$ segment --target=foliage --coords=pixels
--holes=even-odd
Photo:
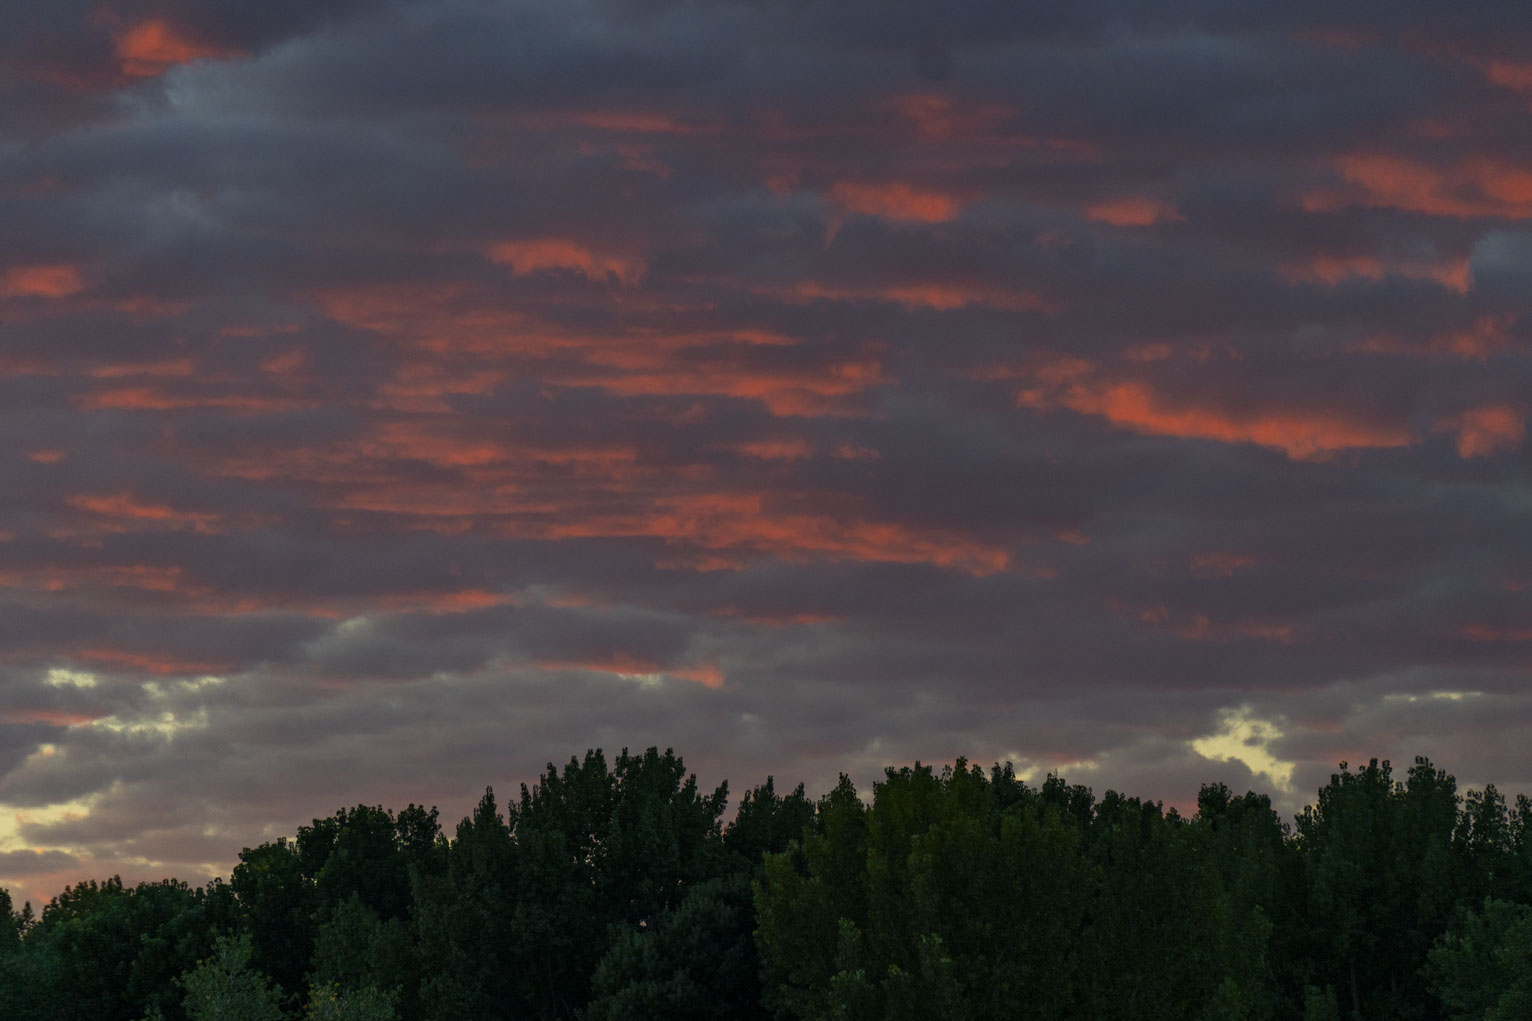
[[[1430,972],[1436,993],[1454,1021],[1513,1021],[1532,1017],[1532,906],[1488,898],[1479,912],[1463,911],[1430,953]]]
[[[1427,987],[1425,966],[1432,943],[1445,931],[1457,908],[1471,902],[1485,870],[1465,866],[1465,853],[1482,860],[1487,852],[1482,840],[1473,840],[1474,821],[1464,821],[1454,778],[1418,757],[1403,782],[1394,781],[1390,763],[1371,760],[1366,768],[1352,772],[1345,763],[1298,819],[1298,847],[1304,863],[1311,940],[1309,952],[1315,984],[1336,989],[1344,1017],[1429,1018],[1439,1016]]]
[[[184,1006],[189,1021],[282,1021],[281,994],[277,987],[251,965],[252,945],[247,935],[223,937],[217,941],[212,955],[184,975],[179,983],[185,990]]]
[[[677,907],[661,914],[653,927],[619,932],[593,976],[593,999],[585,1015],[591,1021],[633,1021],[661,1017],[687,1021],[728,1021],[759,1016],[758,965],[750,937],[754,919],[749,875],[737,874],[694,884]]]
[[[317,934],[310,976],[311,986],[345,995],[369,989],[388,996],[392,1005],[416,977],[415,952],[407,925],[399,918],[383,919],[364,903],[359,894],[352,894],[347,900],[335,906]]]
[[[242,850],[229,882],[238,903],[243,930],[251,937],[253,965],[272,977],[288,995],[296,995],[302,988],[312,955],[318,899],[310,874],[306,874],[296,843],[283,839]]]
[[[705,797],[674,752],[651,749],[637,757],[624,750],[609,769],[600,751],[588,751],[583,761],[572,759],[561,774],[551,765],[534,788],[522,787],[515,825],[516,866],[509,962],[518,977],[517,999],[528,1014],[538,1018],[570,1017],[590,1000],[590,979],[616,933],[655,925],[663,913],[678,904],[688,885],[706,879],[720,858],[720,818],[727,800],[726,784]]]
[[[47,905],[35,925],[29,915],[14,916],[9,927],[25,935],[4,954],[5,974],[17,976],[0,995],[1,1016],[128,1021],[157,1009],[173,1020],[182,1017],[173,980],[210,948],[219,928],[227,922],[231,907],[226,888],[217,882],[197,891],[173,879],[126,887],[117,876],[102,882],[86,881],[67,888]]]
[[[757,903],[762,954],[781,1014],[806,1018],[873,1017],[1060,1018],[1077,1016],[1192,1017],[1216,1010],[1260,1017],[1260,967],[1268,928],[1258,910],[1240,915],[1220,882],[1217,866],[1193,826],[1152,806],[1111,794],[1087,815],[1078,792],[1057,785],[1045,796],[999,768],[989,775],[961,761],[938,774],[928,766],[890,770],[865,809],[847,778],[820,804],[816,828],[788,853],[769,856]]]
[[[373,986],[343,991],[336,986],[331,985],[312,989],[305,1021],[393,1021],[397,1016],[395,1009],[398,998],[397,991],[384,992]]]
[[[1204,786],[1193,817],[1111,791],[1100,797],[1053,774],[1031,787],[1005,765],[890,768],[865,800],[847,776],[816,802],[800,786],[783,796],[771,779],[745,793],[729,826],[721,826],[728,788],[704,792],[671,750],[607,758],[598,750],[547,771],[504,806],[490,790],[446,838],[434,810],[357,805],[242,853],[228,883],[86,881],[67,888],[35,917],[0,891],[0,1016],[10,1021],[180,1021],[296,1018],[413,1021],[468,1018],[703,1019],[1166,1019],[1312,1021],[1508,1019],[1532,1016],[1532,803],[1507,800],[1493,785],[1460,793],[1453,777],[1422,758],[1399,780],[1386,761],[1338,771],[1289,830],[1265,795]]]

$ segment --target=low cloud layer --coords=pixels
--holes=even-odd
[[[1204,780],[1271,791],[1292,811],[1344,760],[1429,754],[1464,781],[1530,790],[1532,595],[1527,419],[1531,413],[1532,23],[1498,13],[1421,4],[1077,4],[1049,13],[1011,4],[690,5],[640,2],[160,3],[47,3],[13,20],[0,53],[0,883],[37,900],[84,876],[200,878],[228,870],[237,851],[349,802],[430,803],[464,814],[488,782],[505,787],[590,746],[673,746],[710,782],[873,780],[883,764],[967,756],[1188,805]]]

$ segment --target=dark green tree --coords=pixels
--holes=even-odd
[[[441,874],[417,876],[415,887],[415,925],[423,975],[420,997],[422,1016],[443,1021],[465,1017],[510,1017],[518,1002],[518,978],[511,964],[517,940],[515,927],[517,850],[509,824],[500,814],[492,788],[487,790],[472,815],[460,823],[446,853],[446,868]]]
[[[238,904],[242,929],[251,937],[253,967],[274,979],[288,997],[299,997],[305,988],[317,925],[315,914],[320,904],[312,873],[307,873],[296,843],[280,837],[277,841],[242,850],[229,882]]]
[[[1304,934],[1306,901],[1302,863],[1288,827],[1279,818],[1267,795],[1250,792],[1237,797],[1222,783],[1202,787],[1194,823],[1203,831],[1197,838],[1215,859],[1232,917],[1248,919],[1257,912],[1269,923],[1271,935],[1267,945],[1265,978],[1258,984],[1268,993],[1277,1016],[1302,1015],[1306,983],[1312,978],[1306,971]]]
[[[1532,1016],[1532,906],[1489,898],[1478,912],[1462,910],[1447,933],[1443,935],[1429,953],[1431,985],[1451,1021],[1521,1021]]]
[[[735,817],[723,833],[724,848],[736,857],[738,863],[732,868],[742,868],[754,872],[761,869],[764,855],[785,851],[790,842],[801,839],[814,820],[815,805],[805,794],[804,784],[800,784],[786,796],[776,794],[773,777],[768,776],[764,784],[745,792]]]
[[[14,908],[11,896],[6,889],[0,887],[0,959],[6,958],[20,950],[23,927],[23,918]]]
[[[867,811],[847,778],[821,802],[813,830],[785,853],[769,856],[757,897],[758,935],[770,1003],[781,1016],[808,1018],[995,1018],[1068,1016],[1074,1000],[1072,953],[1099,880],[1082,850],[1080,833],[1052,805],[1028,796],[1011,774],[996,769],[989,777],[961,761],[938,775],[928,766],[889,771]]]
[[[599,750],[588,752],[583,761],[572,759],[561,773],[551,765],[534,788],[523,787],[515,816],[514,912],[504,964],[515,977],[520,1010],[536,1018],[567,1018],[584,1008],[591,996],[591,977],[618,933],[655,926],[663,913],[679,904],[689,884],[706,880],[722,855],[720,818],[728,798],[726,785],[704,796],[673,751],[650,749],[641,755],[620,754],[610,770]]]
[[[87,881],[68,888],[49,903],[36,925],[26,935],[22,956],[32,970],[32,981],[47,985],[35,998],[52,1001],[53,1017],[130,1021],[156,1008],[172,1019],[180,1017],[179,997],[173,993],[174,979],[208,950],[219,925],[227,922],[209,908],[221,900],[172,879],[127,888],[117,876],[104,882]]]
[[[416,952],[408,924],[400,918],[383,919],[362,902],[360,895],[354,895],[335,907],[317,932],[309,980],[311,989],[323,990],[330,998],[375,999],[368,991],[383,995],[392,1007],[406,991],[418,987],[418,968]],[[407,1009],[411,1015],[417,1013],[412,1000]]]
[[[39,1021],[56,1016],[54,993],[62,987],[59,978],[60,962],[51,948],[36,940],[24,939],[35,926],[29,903],[17,912],[8,892],[0,889],[0,959],[0,1017],[13,1021]]]
[[[383,920],[408,918],[412,900],[411,871],[434,873],[440,871],[443,855],[437,844],[440,833],[437,809],[428,810],[412,804],[396,816],[382,807],[361,805],[337,811],[331,818],[314,820],[312,825],[298,829],[297,851],[305,876],[312,876],[317,896],[316,908],[325,915],[353,896]]]
[[[815,1017],[827,1008],[831,982],[842,969],[841,932],[843,918],[852,931],[852,953],[867,916],[867,811],[848,776],[842,774],[836,787],[818,802],[813,829],[782,853],[766,856],[763,879],[756,893],[757,941],[762,964],[765,1004],[773,1014],[786,1017]]]
[[[1454,779],[1419,757],[1402,784],[1394,781],[1389,763],[1372,760],[1366,768],[1351,772],[1345,763],[1298,818],[1298,847],[1304,861],[1308,900],[1313,986],[1335,988],[1343,1018],[1431,1018],[1437,1016],[1425,979],[1426,955],[1434,941],[1444,932],[1457,907],[1467,902],[1475,877],[1453,850],[1460,812]]]
[[[761,1001],[752,882],[762,874],[764,854],[784,851],[813,821],[814,809],[801,784],[785,797],[777,794],[772,777],[762,785],[745,793],[735,817],[722,835],[722,854],[711,854],[699,862],[680,902],[662,912],[653,922],[641,921],[639,927],[620,929],[593,977],[593,1000],[586,1015],[595,1018],[642,1018],[649,1017],[754,1019],[766,1017]],[[702,848],[714,848],[711,828],[701,842]],[[704,872],[713,878],[697,881]]]
[[[334,986],[322,986],[311,989],[304,1021],[394,1021],[398,1016],[396,1011],[397,991],[383,992],[372,986],[346,991]]]
[[[211,955],[181,976],[177,984],[184,992],[183,1004],[189,1021],[282,1021],[286,1016],[281,1006],[283,998],[280,989],[252,965],[253,948],[248,935],[231,936],[217,940]]]
[[[1271,1014],[1273,994],[1267,982],[1265,953],[1270,928],[1260,908],[1241,908],[1236,897],[1226,888],[1209,828],[1164,812],[1161,805],[1108,792],[1098,804],[1088,851],[1103,877],[1080,946],[1081,1002],[1085,1016],[1105,1018],[1170,1019],[1222,1016],[1262,1018]]]
[[[750,874],[740,872],[690,885],[679,905],[660,914],[652,927],[619,930],[593,976],[593,999],[583,1016],[594,1021],[637,1021],[661,1017],[684,1021],[734,1021],[762,1017],[758,964],[750,935],[754,919]]]

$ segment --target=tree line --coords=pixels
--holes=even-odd
[[[1289,827],[1264,795],[1204,785],[1192,816],[1110,790],[1101,797],[1054,774],[1034,787],[1005,766],[892,767],[865,799],[847,777],[817,801],[767,782],[746,792],[726,827],[727,784],[705,792],[672,751],[585,753],[501,805],[491,789],[448,837],[434,808],[348,807],[276,841],[243,850],[230,876],[197,888],[173,879],[128,886],[116,878],[71,885],[35,915],[0,891],[0,1017],[17,1021],[436,1021],[440,1019],[956,1019],[1248,1019],[1252,1021],[1357,1021],[1379,1019],[1524,1019],[1532,1016],[1532,805],[1524,795],[1511,804],[1492,786],[1460,793],[1453,777],[1421,758],[1399,779],[1387,761],[1338,771]]]

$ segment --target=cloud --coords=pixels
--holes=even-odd
[[[1443,168],[1388,154],[1363,153],[1337,158],[1336,168],[1344,180],[1358,190],[1354,198],[1344,193],[1316,193],[1304,198],[1306,207],[1316,211],[1343,206],[1352,202],[1438,216],[1465,218],[1492,218],[1515,221],[1532,217],[1532,169],[1492,157],[1468,158]]]
[[[82,290],[83,286],[77,267],[68,265],[34,265],[8,268],[0,279],[0,297],[7,298],[27,297],[62,298]]]
[[[79,859],[67,853],[55,850],[45,851],[28,850],[23,850],[0,852],[0,875],[10,879],[29,877],[37,873],[54,872],[61,872],[67,869],[80,867],[81,863]]]
[[[712,782],[875,780],[888,762],[1014,758],[1024,769],[1189,805],[1204,780],[1274,790],[1293,812],[1341,760],[1432,754],[1463,781],[1527,790],[1525,652],[1532,621],[1532,554],[1524,540],[1525,395],[1531,387],[1527,168],[1518,27],[1467,7],[1085,3],[1042,12],[1005,4],[691,5],[598,0],[581,8],[479,0],[381,6],[353,1],[59,3],[18,19],[0,70],[0,495],[0,881],[38,900],[85,876],[215,876],[245,847],[351,802],[439,803],[450,820],[481,793],[590,746],[674,746]]]
[[[1277,724],[1254,717],[1249,706],[1241,706],[1236,708],[1221,710],[1218,730],[1191,742],[1191,749],[1205,758],[1216,761],[1236,761],[1242,763],[1254,774],[1263,778],[1282,793],[1289,793],[1295,762],[1276,760],[1269,747],[1283,737]]]
[[[829,189],[829,198],[850,212],[916,222],[933,223],[952,219],[961,207],[953,197],[929,190],[924,190],[903,182],[874,183],[870,182],[842,181],[835,184]]]
[[[1072,367],[1063,377],[1043,373],[1044,387],[1023,389],[1016,400],[1019,406],[1047,411],[1059,406],[1083,414],[1102,417],[1114,425],[1153,435],[1211,440],[1226,443],[1252,443],[1277,449],[1297,460],[1313,460],[1356,449],[1405,447],[1416,441],[1411,431],[1404,426],[1370,422],[1358,414],[1298,408],[1226,409],[1211,402],[1182,401],[1160,394],[1149,384],[1135,380],[1105,381],[1079,377],[1090,373],[1088,367],[1077,373]]]
[[[114,53],[124,74],[133,77],[157,77],[173,66],[197,60],[230,56],[231,52],[214,45],[196,41],[171,24],[161,19],[151,19],[134,24],[119,35],[115,42]]]
[[[643,272],[643,260],[609,256],[598,256],[589,249],[569,240],[554,238],[545,238],[525,241],[504,241],[493,245],[490,251],[491,258],[496,262],[509,264],[516,274],[528,274],[549,270],[571,270],[595,281],[602,281],[610,274],[623,283],[635,283]]]
[[[1172,222],[1184,219],[1170,202],[1148,196],[1124,196],[1093,203],[1085,208],[1085,213],[1088,219],[1120,227],[1145,227],[1164,222]]]
[[[1435,428],[1439,431],[1455,432],[1458,455],[1466,459],[1484,457],[1506,451],[1513,451],[1519,448],[1526,436],[1526,421],[1516,409],[1505,405],[1487,405],[1466,410],[1461,415],[1440,421]]]

